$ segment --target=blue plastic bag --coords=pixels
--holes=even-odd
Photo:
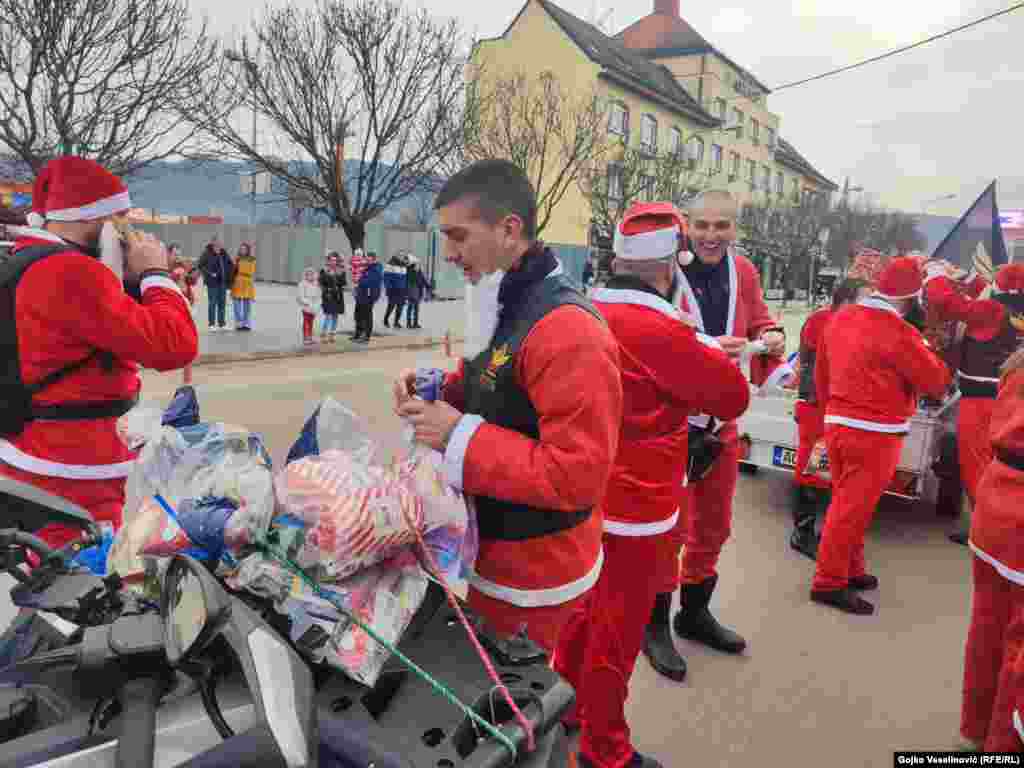
[[[163,414],[162,425],[178,428],[188,427],[198,425],[200,420],[199,404],[194,387],[189,384],[178,388],[174,394],[170,403]]]
[[[97,576],[107,576],[107,556],[114,539],[114,529],[109,523],[100,524],[101,540],[99,544],[81,551],[71,560],[72,564],[88,568]]]

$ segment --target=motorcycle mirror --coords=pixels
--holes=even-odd
[[[226,639],[238,657],[251,693],[258,718],[267,724],[289,768],[316,768],[318,761],[319,738],[313,679],[310,669],[292,648],[284,642],[259,615],[239,599],[231,597],[199,562],[179,554],[172,560],[164,579],[162,598],[167,656],[172,665],[196,653],[218,634]]]
[[[73,526],[93,534],[97,532],[96,524],[89,512],[66,499],[43,491],[33,486],[5,477],[0,477],[0,528],[15,528],[32,534],[50,524],[60,524]]]
[[[176,556],[169,565],[164,578],[161,596],[161,611],[165,628],[165,649],[168,660],[172,666],[176,666],[189,654],[200,649],[215,632],[229,612],[230,604],[226,594],[198,561],[185,556]]]

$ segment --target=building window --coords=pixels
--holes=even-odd
[[[771,187],[772,173],[771,168],[767,165],[762,165],[763,179],[763,184],[764,188],[767,192],[771,192]]]
[[[704,150],[705,148],[703,140],[696,136],[691,138],[688,144],[688,159],[692,167],[699,167],[704,162]]]
[[[654,202],[656,198],[657,187],[655,177],[651,176],[644,176],[642,179],[642,192],[641,197],[648,202]]]
[[[760,142],[760,123],[755,119],[751,119],[751,140],[754,145],[758,145]]]
[[[774,151],[776,142],[775,131],[771,128],[766,128],[766,145],[770,151]]]
[[[754,160],[748,160],[747,163],[748,175],[748,179],[751,185],[756,185],[757,165]]]
[[[785,177],[782,171],[778,171],[776,178],[776,190],[777,194],[781,197],[785,194]]]
[[[737,139],[743,139],[744,118],[745,119],[744,113],[740,110],[735,108],[733,110],[733,119],[732,121],[734,126],[738,126],[737,135]]]
[[[715,173],[721,173],[723,166],[723,150],[721,146],[717,144],[712,144],[711,151],[711,159],[712,167]]]
[[[726,118],[726,110],[727,112],[726,100],[723,98],[717,98],[715,101],[716,114],[719,119],[724,122]]]
[[[607,171],[608,185],[608,198],[612,200],[621,200],[623,196],[622,181],[622,169],[620,165],[610,164]]]
[[[617,102],[613,102],[610,107],[609,124],[608,130],[612,133],[625,137],[629,136],[629,110],[622,104]]]
[[[731,152],[731,166],[730,173],[735,179],[739,178],[741,171],[741,158],[738,152]]]
[[[794,202],[799,203],[800,201],[800,183],[799,178],[794,178],[792,181],[792,190],[791,194]]]
[[[683,135],[679,128],[675,127],[672,130],[671,153],[677,156],[683,151]]]
[[[657,151],[657,123],[654,117],[648,114],[644,114],[641,119],[641,147],[646,150],[653,152]]]

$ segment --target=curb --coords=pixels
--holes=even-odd
[[[408,350],[437,348],[444,345],[444,338],[429,336],[418,340],[402,339],[391,340],[386,337],[378,337],[380,343],[366,345],[349,342],[338,343],[324,347],[316,345],[312,347],[298,346],[289,349],[256,351],[252,352],[211,353],[200,355],[192,364],[193,368],[197,367],[238,362],[250,362],[301,357],[332,356],[351,353],[362,353],[376,351],[402,349]],[[465,337],[460,336],[449,338],[452,345],[463,343]]]

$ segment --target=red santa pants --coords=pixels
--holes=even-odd
[[[826,426],[825,434],[832,479],[832,498],[826,516],[818,553],[813,590],[835,590],[847,587],[850,578],[865,575],[864,538],[882,494],[891,482],[897,468],[903,440],[903,435],[867,431],[831,424]]]
[[[471,586],[468,591],[467,604],[473,612],[485,619],[488,629],[500,637],[513,636],[525,627],[528,637],[547,652],[552,657],[558,645],[559,634],[571,617],[587,601],[587,593],[560,605],[531,608],[519,607],[497,599],[480,592]]]
[[[803,401],[796,402],[794,415],[798,426],[798,448],[794,473],[794,481],[796,485],[813,488],[827,489],[831,487],[830,482],[816,475],[809,475],[804,473],[810,458],[814,446],[824,433],[824,409],[817,405]]]
[[[576,610],[562,632],[554,663],[555,670],[576,688],[578,709],[582,726],[579,751],[597,768],[620,768],[628,763],[634,754],[624,710],[630,678],[642,647],[645,627],[650,617],[658,587],[655,569],[644,566],[674,559],[677,551],[667,536],[624,537],[605,534],[603,538],[605,561],[599,578],[587,601]]]
[[[113,525],[115,530],[120,529],[125,498],[125,479],[89,480],[78,480],[50,477],[27,472],[0,462],[0,475],[34,486],[49,493],[65,498],[88,511],[97,523],[108,522]],[[83,531],[73,526],[51,525],[44,528],[37,534],[52,548],[60,548],[78,538]]]
[[[731,534],[732,506],[738,475],[739,450],[738,429],[734,422],[723,427],[718,434],[724,445],[720,455],[705,478],[689,484],[680,494],[680,516],[675,528],[669,535],[674,544],[676,554],[683,549],[682,561],[677,573],[670,573],[659,586],[658,593],[672,592],[681,585],[701,583],[716,575],[716,565],[722,549]]]
[[[1013,710],[1021,704],[1024,686],[1024,587],[1001,576],[994,567],[975,555],[973,562],[974,585],[971,622],[966,645],[961,728],[964,737],[984,747],[984,751],[1018,751],[1022,750],[1021,739],[1013,725]]]
[[[996,401],[991,398],[970,397],[961,399],[958,406],[957,445],[961,477],[964,489],[973,504],[975,502],[978,485],[985,469],[992,460],[992,451],[989,431],[992,411]]]

